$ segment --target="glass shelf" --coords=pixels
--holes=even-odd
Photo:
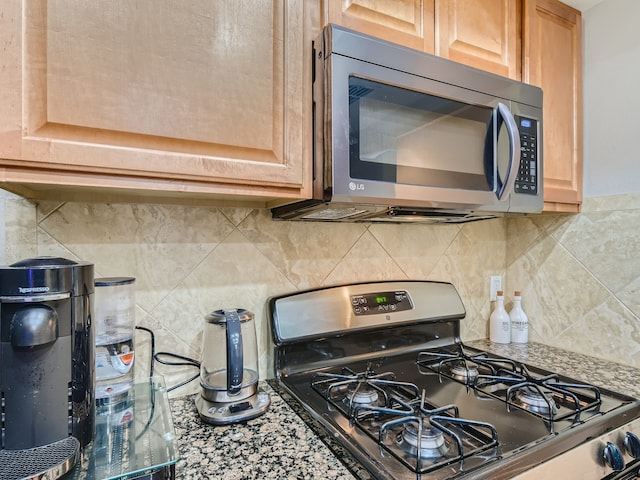
[[[124,478],[140,478],[148,475],[151,478],[165,478],[174,476],[174,465],[179,460],[174,444],[175,434],[169,405],[167,392],[163,377],[157,376],[134,384],[126,399],[108,410],[100,406],[96,412],[96,434],[94,440],[82,453],[77,465],[65,478],[89,480],[106,480]]]

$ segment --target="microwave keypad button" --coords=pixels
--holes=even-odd
[[[521,159],[520,166],[514,189],[516,193],[537,194],[537,136],[529,134],[537,129],[537,121],[529,121],[526,128],[521,130]],[[519,122],[522,127],[522,122]]]

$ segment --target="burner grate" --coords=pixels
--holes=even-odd
[[[468,354],[462,345],[458,345],[456,350],[450,351],[446,350],[426,351],[418,353],[417,363],[419,368],[426,368],[437,373],[442,376],[450,378],[470,386],[474,385],[475,379],[478,375],[497,375],[499,371],[516,371],[517,367],[516,363],[507,359],[491,358],[485,351],[477,354]]]
[[[576,423],[581,421],[581,412],[596,411],[601,404],[600,393],[598,388],[588,384],[567,383],[561,381],[559,375],[554,374],[538,377],[532,375],[526,366],[505,358],[491,357],[486,352],[468,354],[461,344],[450,350],[439,350],[419,352],[416,363],[419,369],[427,369],[436,373],[442,377],[446,377],[467,385],[468,390],[472,388],[479,394],[496,398],[506,403],[507,412],[514,406],[540,418],[549,424],[549,429],[553,433],[553,422],[569,419]]]
[[[498,444],[497,430],[489,423],[460,418],[458,407],[453,404],[437,408],[426,401],[426,393],[413,384],[395,381],[395,376],[392,372],[376,373],[369,367],[364,372],[356,373],[344,367],[341,374],[320,372],[312,376],[312,387],[353,423],[380,445],[381,449],[389,453],[415,473],[423,474],[457,462],[462,470],[466,458],[494,450],[487,456],[495,457]],[[360,399],[374,399],[369,402]]]
[[[369,366],[364,372],[356,373],[347,367],[343,368],[341,374],[321,372],[314,374],[311,384],[313,388],[351,420],[355,420],[357,413],[363,414],[363,408],[372,406],[380,408],[393,409],[396,397],[413,398],[419,396],[419,390],[414,384],[396,381],[395,374],[391,372],[377,373]]]
[[[366,410],[376,415],[357,415],[356,424],[379,442],[382,447],[415,472],[421,474],[430,472],[457,462],[462,470],[465,459],[493,449],[487,456],[495,456],[498,443],[498,435],[496,429],[489,423],[460,418],[457,406],[452,405],[436,408],[426,402],[426,394],[424,390],[420,397],[407,402],[401,399],[396,399],[399,406],[393,409],[383,409],[375,407],[359,407],[359,410]],[[369,419],[376,418],[375,422]]]
[[[558,374],[551,374],[539,377],[534,376],[525,365],[521,365],[517,371],[498,371],[496,375],[480,375],[474,379],[474,386],[478,391],[490,396],[501,400],[506,403],[507,412],[514,406],[524,410],[545,420],[553,432],[553,423],[561,420],[570,419],[575,423],[580,423],[582,412],[597,412],[602,403],[600,391],[597,387],[588,384],[570,383],[562,382]]]

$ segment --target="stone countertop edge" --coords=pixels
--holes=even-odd
[[[285,399],[291,399],[285,392],[277,393],[269,383],[262,381],[259,388],[270,394],[271,404],[267,412],[261,416],[243,423],[219,426],[205,424],[199,419],[193,395],[171,399],[170,403],[180,459],[175,467],[177,479],[236,480],[262,479],[295,480],[312,479],[345,480],[372,478],[359,465],[345,461],[349,468],[338,459],[348,457],[340,454],[341,447],[320,431],[311,428],[301,419],[307,415],[302,409],[290,406]],[[478,340],[463,343],[468,346],[484,350],[522,362],[556,371],[584,382],[636,397],[640,397],[640,386],[637,381],[637,369],[631,367],[536,343],[520,344],[496,344],[486,340]]]

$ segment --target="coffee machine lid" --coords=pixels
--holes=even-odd
[[[40,256],[19,261],[8,266],[0,267],[0,301],[20,301],[15,298],[21,296],[29,297],[46,295],[65,292],[72,297],[94,293],[94,264],[82,261],[76,261],[60,257],[46,256]]]
[[[59,267],[73,265],[77,265],[78,262],[68,259],[60,257],[43,256],[26,259],[12,264],[11,263],[10,267],[15,268],[26,268],[49,267]]]

